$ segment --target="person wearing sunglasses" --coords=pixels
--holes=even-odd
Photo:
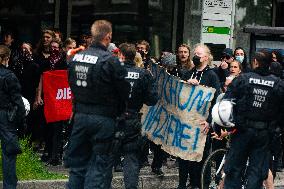
[[[224,83],[226,81],[226,77],[227,77],[231,74],[229,73],[230,63],[234,61],[234,58],[232,49],[228,48],[225,48],[222,52],[221,58],[221,62],[219,66],[214,69],[215,72],[218,76],[221,83]]]

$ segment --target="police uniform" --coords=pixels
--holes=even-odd
[[[125,135],[123,142],[122,151],[124,157],[123,164],[124,181],[126,189],[134,189],[138,188],[138,179],[140,167],[139,164],[139,160],[141,152],[142,143],[141,132],[141,126],[142,128],[139,112],[143,105],[144,104],[151,106],[155,105],[158,99],[157,96],[157,92],[152,75],[149,71],[141,68],[135,67],[135,63],[130,61],[125,61],[125,67],[128,73],[126,79],[131,84],[131,88],[127,105],[127,109],[125,115],[125,125],[123,125],[122,129]]]
[[[2,159],[3,181],[3,188],[16,189],[17,182],[16,169],[16,157],[21,151],[18,140],[17,133],[17,129],[23,121],[25,113],[25,108],[21,96],[21,89],[20,84],[18,80],[14,74],[4,66],[0,63],[0,136],[2,151]]]
[[[128,97],[130,86],[125,79],[127,72],[120,64],[119,60],[108,52],[106,47],[99,43],[94,43],[87,50],[79,52],[72,57],[68,67],[68,76],[69,82],[74,98],[74,110],[75,114],[73,128],[69,145],[64,160],[66,166],[70,168],[70,174],[67,188],[73,189],[82,188],[110,188],[110,184],[111,178],[106,178],[112,170],[110,158],[112,142],[114,137],[115,127],[115,118],[123,112],[125,103]]]
[[[236,104],[234,108],[234,119],[238,131],[232,135],[230,148],[227,156],[224,170],[226,174],[225,183],[225,189],[230,189],[241,188],[241,178],[248,159],[249,159],[249,166],[246,173],[247,175],[247,189],[263,188],[262,187],[263,180],[267,177],[269,165],[269,151],[270,135],[269,131],[273,126],[275,122],[279,121],[280,117],[279,113],[283,110],[283,104],[284,84],[280,79],[270,74],[262,68],[258,68],[253,72],[242,74],[234,80],[228,89],[224,97],[226,99],[236,99]]]

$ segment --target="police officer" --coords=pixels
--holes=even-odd
[[[271,60],[271,54],[264,50],[255,53],[252,65],[253,72],[245,73],[236,78],[229,87],[224,97],[226,99],[235,99],[236,104],[234,108],[234,114],[235,124],[238,131],[231,137],[231,145],[227,156],[224,170],[226,174],[225,181],[225,189],[232,189],[241,188],[241,182],[242,174],[248,160],[249,158],[249,165],[247,171],[247,178],[246,189],[255,189],[262,188],[263,180],[267,177],[269,165],[269,145],[270,139],[269,134],[269,130],[273,128],[274,122],[277,122],[281,118],[280,113],[283,109],[283,105],[284,83],[277,77],[269,73],[269,67]]]
[[[123,141],[122,152],[124,157],[123,164],[124,181],[126,189],[138,189],[138,178],[140,169],[139,162],[139,156],[141,152],[142,143],[141,132],[141,117],[139,113],[144,103],[145,105],[151,106],[155,105],[158,99],[157,96],[157,92],[154,83],[153,77],[149,71],[135,66],[134,59],[136,54],[135,45],[131,44],[124,43],[119,46],[120,51],[119,55],[120,59],[124,63],[128,73],[126,80],[130,83],[131,87],[129,98],[127,104],[127,108],[124,116],[125,118],[125,123],[122,127],[125,137]]]
[[[2,151],[2,158],[3,180],[3,189],[16,189],[17,184],[16,167],[16,158],[17,154],[21,153],[20,147],[18,142],[17,131],[17,127],[19,127],[23,120],[25,113],[25,108],[20,93],[21,89],[20,84],[13,72],[7,69],[10,55],[11,52],[7,46],[0,45],[0,106],[0,136]]]
[[[125,102],[128,98],[130,87],[129,83],[125,79],[127,72],[121,65],[117,57],[114,57],[107,49],[112,37],[112,28],[111,23],[105,20],[98,20],[93,23],[91,30],[93,43],[89,48],[74,55],[71,59],[68,70],[69,83],[74,96],[74,123],[69,145],[65,157],[65,165],[70,168],[69,182],[67,184],[67,188],[72,189],[106,189],[110,188],[110,184],[111,178],[106,178],[113,175],[111,173],[112,169],[110,159],[115,130],[115,118],[123,112],[125,107]]]

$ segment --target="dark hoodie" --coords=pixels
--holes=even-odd
[[[206,121],[209,123],[211,123],[212,118],[211,114],[211,110],[216,101],[216,99],[220,93],[221,86],[220,83],[219,79],[215,72],[208,66],[201,71],[196,70],[196,68],[194,68],[186,73],[182,75],[181,79],[183,80],[196,79],[199,81],[200,85],[205,85],[203,86],[211,87],[216,89],[213,100],[212,100],[210,109],[209,110],[209,115]]]

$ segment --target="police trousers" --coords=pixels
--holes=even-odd
[[[133,150],[129,151],[124,151],[123,156],[124,158],[122,162],[123,167],[123,171],[124,179],[125,189],[138,189],[139,174],[140,170],[139,159],[139,154],[140,154],[138,150]],[[138,141],[134,141],[132,142],[136,144],[132,144],[135,145],[139,146],[138,142],[139,143]]]
[[[115,122],[112,118],[99,115],[88,114],[80,113],[76,113],[74,119],[74,123],[72,133],[70,139],[69,145],[66,152],[64,159],[65,166],[70,168],[69,180],[67,184],[67,189],[109,189],[111,186],[112,175],[111,150],[112,141],[114,137],[115,126]]]
[[[17,184],[16,167],[16,156],[21,152],[18,140],[16,126],[12,123],[8,121],[7,116],[7,112],[4,110],[0,110],[0,136],[2,152],[2,159],[3,181],[3,189],[16,189]]]
[[[121,153],[113,154],[117,156],[117,157],[114,156],[113,160],[122,155],[123,156],[123,160],[122,162],[124,179],[125,189],[137,189],[138,187],[139,176],[140,168],[140,158],[144,142],[141,135],[141,128],[142,126],[139,117],[135,116],[126,117],[126,119],[125,120],[118,130],[124,133],[124,137],[123,137],[119,152]]]
[[[234,134],[231,139],[231,144],[230,148],[226,157],[224,169],[226,175],[225,180],[225,189],[237,189],[241,188],[244,171],[246,167],[247,160],[249,160],[249,164],[246,170],[246,189],[258,189],[262,188],[263,179],[264,181],[268,175],[269,163],[269,144],[270,138],[268,129],[259,130],[251,128],[247,128]]]

